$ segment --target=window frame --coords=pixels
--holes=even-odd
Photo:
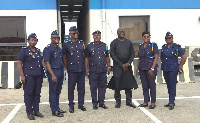
[[[0,43],[0,46],[26,46],[27,45],[27,41],[26,36],[27,38],[26,29],[26,16],[0,16],[0,18],[23,18],[24,20],[24,35],[25,39],[24,43]]]

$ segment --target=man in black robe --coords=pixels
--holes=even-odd
[[[120,90],[125,90],[126,98],[126,105],[131,107],[136,108],[136,107],[132,102],[132,91],[133,87],[134,89],[138,88],[137,82],[136,81],[133,75],[132,67],[131,64],[134,58],[134,51],[133,46],[131,41],[125,38],[125,29],[123,28],[118,28],[117,32],[118,36],[119,37],[115,39],[111,42],[110,47],[110,54],[113,61],[113,76],[111,79],[109,84],[108,85],[109,88],[115,90],[115,94],[114,95],[116,102],[115,108],[120,108],[121,104],[121,97]]]

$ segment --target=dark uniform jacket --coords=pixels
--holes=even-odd
[[[127,88],[138,88],[138,86],[134,77],[133,74],[132,68],[131,64],[134,58],[134,51],[133,46],[131,41],[127,39],[124,39],[124,41],[121,41],[117,39],[116,39],[112,41],[110,47],[110,54],[113,61],[113,76],[110,81],[108,85],[109,88],[112,89],[123,90]],[[126,63],[128,63],[131,65],[128,67],[128,71],[124,72],[122,68],[122,65]]]
[[[185,54],[183,50],[180,45],[179,45],[175,43],[174,43],[168,48],[167,44],[165,44],[162,46],[161,55],[162,62],[161,66],[161,70],[166,71],[178,71],[179,67],[178,58],[178,56],[181,56]]]
[[[107,45],[105,43],[101,42],[99,44],[95,44],[93,41],[92,43],[88,44],[86,48],[86,57],[90,58],[89,59],[89,72],[93,72],[98,73],[107,72],[106,60],[106,56],[109,56],[107,48]]]
[[[155,58],[154,57],[155,54],[159,54],[158,48],[156,44],[157,43],[153,43],[149,42],[144,49],[144,45],[143,43],[139,45],[139,49],[138,56],[140,57],[139,70],[150,70],[153,64]],[[157,69],[158,65],[156,65],[154,69]]]
[[[51,66],[51,68],[56,77],[60,77],[63,76],[64,72],[64,67],[62,59],[62,51],[60,47],[55,47],[52,43],[48,45],[46,46],[48,47],[45,47],[43,52],[44,60],[45,61],[49,61],[49,62]],[[47,70],[47,74],[50,75],[48,71]]]
[[[66,55],[67,63],[67,71],[70,72],[81,72],[85,71],[85,67],[84,56],[85,55],[84,42],[82,41],[77,40],[76,42],[69,41],[63,45],[63,50],[62,48],[63,55]]]
[[[43,75],[44,71],[43,70],[42,60],[43,58],[41,54],[39,49],[37,47],[35,52],[31,51],[31,50],[29,46],[27,47],[23,47],[20,51],[18,55],[17,60],[22,61],[23,63],[23,71],[25,76],[30,75]]]

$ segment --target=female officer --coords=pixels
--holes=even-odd
[[[156,99],[156,86],[155,81],[157,73],[157,66],[158,54],[159,54],[157,45],[155,44],[157,43],[151,43],[150,40],[150,33],[146,31],[142,33],[142,36],[144,43],[140,44],[139,49],[139,56],[136,73],[136,76],[138,76],[140,75],[141,80],[143,89],[144,103],[139,105],[139,107],[146,107],[148,106],[148,102],[150,102],[150,97],[151,94],[151,104],[149,107],[149,109],[153,109],[157,106],[155,105]],[[149,96],[149,89],[150,90],[150,94]]]
[[[167,44],[165,44],[162,46],[161,55],[161,62],[162,62],[161,66],[161,70],[163,70],[163,72],[164,78],[167,84],[168,91],[169,97],[169,103],[163,106],[168,107],[169,107],[169,110],[173,110],[175,105],[174,100],[175,102],[176,91],[176,87],[178,71],[180,73],[182,73],[182,68],[187,58],[183,50],[179,44],[173,43],[173,35],[169,32],[167,32],[165,38],[165,40]],[[180,65],[178,62],[178,56],[181,56],[181,60]]]
[[[28,40],[29,46],[25,47],[22,48],[19,53],[17,59],[17,66],[20,74],[21,80],[23,84],[24,94],[24,100],[26,108],[27,118],[28,116],[29,120],[35,120],[35,119],[34,115],[40,117],[44,117],[39,111],[39,106],[41,89],[43,81],[43,73],[44,73],[43,69],[42,60],[43,58],[40,53],[40,50],[35,47],[38,41],[37,37],[35,33],[33,33],[28,36]]]

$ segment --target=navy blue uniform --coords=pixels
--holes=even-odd
[[[161,54],[162,62],[161,66],[161,70],[163,70],[163,72],[164,78],[167,84],[168,91],[169,97],[169,104],[174,104],[176,93],[176,87],[178,71],[179,69],[178,56],[181,56],[185,54],[183,50],[180,45],[178,45],[174,43],[172,43],[172,45],[168,48],[167,44],[163,45],[162,47]]]
[[[43,52],[44,57],[44,61],[49,61],[49,63],[53,72],[57,79],[57,82],[53,82],[52,79],[52,77],[48,71],[47,70],[47,75],[49,83],[49,97],[50,107],[53,113],[59,110],[59,96],[61,92],[63,82],[64,74],[64,67],[62,59],[62,51],[60,47],[55,47],[52,43],[46,46]]]
[[[73,102],[74,100],[74,92],[76,83],[77,83],[78,95],[78,104],[79,106],[83,106],[84,102],[85,90],[85,70],[84,53],[85,55],[84,43],[81,41],[77,40],[76,42],[69,41],[63,45],[63,55],[66,55],[67,63],[68,81],[68,93],[69,107],[74,107],[75,103]]]
[[[156,101],[156,86],[155,81],[157,73],[157,65],[155,66],[154,71],[154,75],[151,79],[149,76],[148,71],[151,69],[155,58],[154,57],[155,54],[159,54],[158,48],[156,44],[154,43],[149,42],[144,49],[144,43],[140,44],[139,49],[138,55],[140,58],[139,68],[139,72],[142,84],[143,90],[144,102],[150,102],[149,90],[150,88],[151,102],[151,103],[155,103]]]
[[[43,57],[42,56],[40,53],[40,50],[36,48],[35,52],[32,51],[29,46],[27,47],[23,47],[20,51],[18,55],[17,60],[22,61],[23,65],[23,70],[25,77],[25,83],[23,83],[24,95],[24,101],[26,106],[26,110],[27,114],[31,114],[34,112],[39,112],[39,108],[40,98],[41,89],[43,81],[43,74],[44,74],[42,62]]]
[[[105,94],[107,86],[107,78],[106,73],[107,75],[106,57],[109,56],[107,48],[107,46],[105,43],[101,42],[99,44],[95,44],[93,41],[92,43],[88,44],[86,48],[86,57],[90,58],[89,59],[89,81],[93,105],[97,105],[99,102],[99,105],[103,105],[104,104]],[[97,88],[98,90],[98,101],[97,98]]]

